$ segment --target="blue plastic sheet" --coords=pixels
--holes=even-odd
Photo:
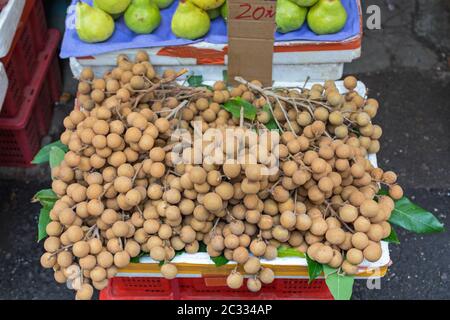
[[[204,38],[193,41],[176,37],[171,31],[171,19],[175,11],[178,4],[177,0],[168,8],[161,11],[162,17],[162,24],[151,34],[143,35],[139,35],[128,29],[122,17],[116,21],[116,28],[112,37],[106,41],[102,43],[89,44],[81,41],[78,36],[75,29],[75,6],[78,0],[72,0],[72,4],[68,9],[66,20],[66,27],[60,55],[60,58],[91,56],[109,52],[127,49],[153,47],[183,45],[190,44],[201,41],[217,44],[223,44],[227,43],[227,29],[225,21],[220,17],[212,21],[210,30]],[[348,19],[346,25],[339,33],[327,35],[317,35],[308,28],[306,21],[302,28],[298,30],[284,34],[275,32],[275,41],[342,41],[358,35],[360,28],[358,0],[341,0],[348,14]],[[82,0],[85,2],[92,4],[92,0]]]

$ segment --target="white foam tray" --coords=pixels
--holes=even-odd
[[[3,9],[0,14],[0,58],[2,58],[8,54],[11,45],[19,22],[25,5],[26,0],[10,0],[7,4]]]
[[[378,278],[382,277],[376,272],[378,268],[384,267],[390,264],[389,246],[387,242],[381,241],[382,255],[378,261],[372,262],[365,260],[359,265],[359,272],[369,269],[375,271],[372,277],[370,278]],[[184,253],[177,256],[171,261],[174,263],[183,263],[201,265],[210,265],[214,264],[207,253],[202,253],[190,254]],[[261,262],[268,265],[303,266],[307,266],[307,262],[305,258],[295,257],[286,257],[282,258],[277,258],[273,260],[268,260],[262,259]],[[303,87],[303,83],[295,82],[275,82],[273,87]],[[146,277],[157,277],[161,274],[145,273],[119,273],[118,276],[131,276],[135,277],[139,276]],[[366,88],[365,84],[359,81],[355,90],[362,96],[365,96],[366,92]],[[149,264],[158,264],[159,262],[154,260],[147,256],[140,258],[140,263]],[[375,154],[371,154],[367,157],[374,167],[378,167],[377,158]],[[341,93],[346,91],[342,81],[337,81],[336,86]],[[203,275],[197,274],[183,274],[178,277],[200,277]],[[321,83],[323,82],[311,81],[305,85],[306,88],[310,88],[316,83]],[[284,278],[307,278],[300,276],[295,277],[291,276],[288,276]],[[206,81],[205,84],[210,85],[214,83],[210,81]],[[227,262],[231,265],[235,265],[235,262]],[[280,279],[284,277],[276,277]]]
[[[8,80],[7,76],[6,71],[2,63],[0,61],[0,111],[1,111],[6,94],[8,87]]]

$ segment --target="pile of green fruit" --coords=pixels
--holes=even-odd
[[[81,1],[77,3],[76,12],[76,30],[79,37],[82,41],[89,43],[96,43],[108,40],[113,34],[115,30],[115,24],[114,20],[119,18],[123,15],[126,26],[135,33],[140,34],[149,34],[156,30],[161,23],[162,18],[160,10],[168,7],[172,4],[174,0],[93,0],[93,7]],[[176,36],[187,39],[196,39],[205,35],[210,30],[210,21],[222,15],[226,20],[227,9],[225,0],[181,0],[172,19],[172,31]]]
[[[276,18],[277,30],[281,33],[286,33],[300,29],[304,24],[307,21],[309,28],[315,33],[320,35],[337,33],[345,26],[347,19],[347,13],[340,0],[277,0]]]

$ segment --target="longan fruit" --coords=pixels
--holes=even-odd
[[[264,241],[256,239],[252,241],[250,245],[250,250],[254,256],[258,257],[264,255],[266,249],[266,245]]]
[[[261,215],[261,216],[258,222],[258,227],[262,230],[267,230],[271,229],[274,223],[273,222],[273,218],[269,215]],[[296,219],[297,221],[297,218]]]
[[[361,216],[359,216],[353,223],[354,228],[356,232],[361,232],[366,233],[369,231],[371,224],[370,220],[365,217]]]
[[[267,260],[273,260],[277,258],[278,254],[277,248],[274,246],[269,244],[269,245],[266,246],[266,250],[263,257]]]
[[[324,219],[322,218],[317,218],[312,220],[312,224],[310,228],[310,232],[315,235],[318,236],[324,236],[328,229],[328,225]]]
[[[376,242],[378,242],[383,239],[384,231],[381,225],[377,224],[371,224],[371,225],[368,232],[367,233],[368,238],[373,241]]]
[[[57,255],[52,255],[51,253],[47,252],[43,254],[40,259],[41,266],[47,269],[53,268],[57,261],[56,256]]]
[[[363,250],[369,245],[369,240],[368,236],[364,233],[361,232],[357,232],[353,234],[351,238],[351,242],[352,244],[356,249]]]
[[[345,240],[345,232],[340,228],[334,228],[327,230],[327,231],[325,235],[326,240],[332,244],[337,245],[338,245],[342,244]]]
[[[86,270],[90,270],[94,268],[96,266],[97,262],[96,257],[92,255],[88,255],[84,257],[79,259],[79,264],[81,269]]]
[[[249,278],[247,281],[247,287],[249,291],[253,292],[257,292],[261,290],[262,285],[260,280],[255,278]]]
[[[186,226],[188,225],[182,227],[180,233],[180,237],[183,242],[187,244],[189,244],[195,241],[196,239],[196,233],[194,229],[190,226]]]
[[[254,274],[258,273],[261,267],[261,264],[259,259],[255,257],[250,257],[244,265],[243,267],[245,272],[248,274]]]
[[[274,279],[275,279],[275,275],[272,269],[268,268],[262,268],[259,274],[259,278],[261,282],[265,284],[269,284],[273,283]]]
[[[333,252],[333,257],[329,263],[328,264],[330,267],[335,268],[339,268],[342,264],[343,259],[342,255],[339,251],[334,249]]]
[[[121,251],[114,254],[114,265],[118,268],[123,268],[127,266],[130,262],[130,256],[127,251]]]
[[[91,300],[93,295],[93,288],[90,284],[86,283],[82,284],[80,289],[78,290],[77,291],[75,297],[76,300]]]
[[[239,272],[234,271],[228,276],[226,281],[229,288],[233,289],[237,289],[241,288],[243,284],[244,278]]]
[[[203,199],[203,204],[207,210],[212,212],[216,212],[222,209],[223,207],[223,202],[221,197],[216,193],[210,192],[205,195]]]
[[[68,240],[73,243],[77,242],[83,239],[84,235],[83,229],[78,226],[74,225],[73,225],[69,227],[66,232],[67,234]]]
[[[159,178],[158,179],[164,176],[166,168],[163,163],[159,162],[155,162],[151,164],[150,171],[150,175],[155,178]]]
[[[346,254],[346,260],[350,263],[354,265],[359,265],[364,259],[363,252],[360,250],[355,248],[351,248],[353,249],[348,250]]]
[[[295,226],[297,230],[301,231],[305,231],[309,230],[312,224],[312,219],[308,215],[303,213],[296,216],[296,222]]]
[[[377,215],[379,211],[379,207],[377,202],[376,201],[367,199],[362,202],[360,206],[360,211],[362,215],[368,218],[372,218],[376,216]]]
[[[379,260],[381,258],[382,254],[381,246],[380,245],[375,243],[372,243],[368,245],[363,251],[364,258],[371,262],[375,262]]]
[[[233,250],[233,254],[232,256],[233,260],[237,262],[239,264],[244,264],[248,261],[249,257],[249,255],[248,250],[244,247],[241,246]]]
[[[107,251],[101,251],[97,256],[97,264],[101,267],[106,269],[112,266],[114,262],[114,259],[113,254]]]
[[[209,243],[215,251],[223,251],[225,248],[224,240],[223,236],[219,235],[216,235],[212,237],[210,243]]]
[[[89,244],[85,241],[79,241],[73,244],[72,251],[75,257],[82,258],[86,256],[90,253],[90,248]]]
[[[165,260],[166,252],[164,248],[160,246],[156,246],[150,249],[150,257],[154,260],[159,261],[163,261]]]
[[[396,200],[400,200],[403,196],[403,189],[398,185],[393,185],[389,187],[389,195],[392,199]]]
[[[90,67],[83,69],[80,74],[80,79],[86,81],[91,81],[94,79],[94,75],[95,76],[93,71],[92,68],[88,68]]]
[[[358,272],[358,268],[357,266],[350,263],[349,261],[345,260],[344,260],[341,267],[344,272],[349,275],[353,275],[357,273]]]
[[[96,266],[95,268],[90,271],[90,277],[93,281],[97,281],[98,282],[102,281],[107,278],[107,273],[105,269],[99,266]]]
[[[57,254],[57,259],[56,261],[59,266],[65,268],[71,265],[73,260],[73,256],[71,252],[67,251],[62,251]]]
[[[356,220],[358,216],[358,210],[356,207],[347,204],[339,208],[339,215],[341,219],[345,222],[350,223]]]
[[[280,217],[280,223],[283,227],[287,229],[291,229],[295,227],[297,222],[297,218],[293,211],[286,211],[282,213]]]
[[[93,238],[89,240],[88,239],[88,243],[90,247],[90,254],[95,255],[99,254],[101,251],[103,247],[101,240],[97,238]]]
[[[239,246],[240,242],[239,241],[239,237],[234,234],[228,234],[224,239],[224,244],[226,248],[231,249],[235,249]]]
[[[348,76],[344,78],[344,84],[345,88],[346,88],[351,91],[355,89],[357,85],[357,79],[353,76]]]
[[[169,263],[165,263],[161,268],[161,273],[165,279],[166,279],[170,280],[175,278],[178,272],[178,271],[177,267],[173,264]]]
[[[120,237],[126,237],[129,231],[129,225],[124,221],[116,221],[112,226],[112,230],[115,236],[119,238]]]
[[[280,225],[276,225],[272,230],[272,236],[277,240],[281,242],[287,242],[290,236],[290,235],[289,231]]]

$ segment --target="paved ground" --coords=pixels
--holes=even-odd
[[[450,222],[448,211],[450,204],[450,68],[449,62],[450,52],[450,5],[448,1],[404,0],[367,0],[365,5],[376,4],[382,8],[382,30],[366,30],[362,58],[346,67],[346,74],[356,74],[370,88],[370,95],[378,98],[382,105],[377,121],[385,129],[379,161],[382,167],[392,169],[400,174],[400,180],[408,195],[416,202],[432,211],[448,226]],[[53,281],[51,273],[41,269],[39,265],[41,245],[35,243],[38,206],[29,202],[35,191],[48,186],[48,170],[44,167],[25,170],[17,169],[0,169],[0,223],[0,299],[71,299],[73,293]],[[391,256],[394,263],[387,277],[381,281],[381,290],[368,290],[365,281],[357,281],[354,292],[354,299],[449,299],[450,251],[450,233],[426,236],[415,236],[399,230],[399,235],[402,242],[401,246],[391,246]],[[71,106],[57,106],[51,134],[47,141],[55,139],[61,129],[61,120]],[[66,91],[73,92],[74,83],[66,66],[64,84]]]

